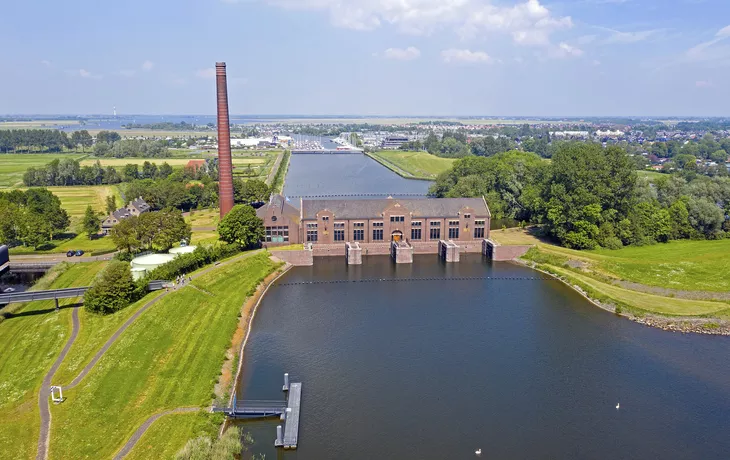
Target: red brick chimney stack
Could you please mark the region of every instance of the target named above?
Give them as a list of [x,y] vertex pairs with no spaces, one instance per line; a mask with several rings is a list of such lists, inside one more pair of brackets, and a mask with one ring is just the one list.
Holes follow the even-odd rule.
[[220,215],[221,219],[231,210],[234,205],[234,197],[232,177],[232,162],[230,140],[230,129],[227,88],[226,65],[224,62],[217,62],[216,67],[217,99],[218,150],[219,186],[219,199]]

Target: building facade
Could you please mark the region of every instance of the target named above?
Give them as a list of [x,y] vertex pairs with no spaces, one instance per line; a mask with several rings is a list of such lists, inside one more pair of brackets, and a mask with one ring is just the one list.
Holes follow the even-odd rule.
[[117,210],[110,214],[102,221],[101,228],[102,234],[108,235],[113,227],[117,225],[122,220],[131,216],[138,216],[143,213],[149,212],[151,208],[149,204],[144,201],[141,196],[130,202],[124,207]]
[[[474,243],[489,238],[491,215],[485,198],[403,199],[347,200],[301,199],[298,210],[279,196],[272,196],[271,201],[256,212],[263,221],[266,231],[266,244],[272,246],[284,244],[307,243],[314,248],[340,245],[344,248],[346,242],[358,242],[365,250],[390,246],[391,241],[401,241],[409,243],[425,252],[436,252],[439,240],[451,240],[458,243],[470,242]],[[476,251],[479,244],[472,244]]]

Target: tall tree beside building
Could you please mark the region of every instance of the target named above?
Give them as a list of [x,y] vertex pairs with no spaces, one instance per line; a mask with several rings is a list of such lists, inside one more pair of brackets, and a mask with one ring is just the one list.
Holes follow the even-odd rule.
[[114,212],[114,211],[118,209],[117,207],[116,196],[114,195],[108,195],[106,198],[106,210],[108,214],[110,214]]
[[97,235],[99,231],[100,222],[99,218],[94,211],[91,205],[88,205],[86,209],[83,221],[83,228],[90,240]]
[[262,240],[265,234],[262,220],[258,218],[255,211],[251,206],[245,205],[236,205],[232,209],[222,220],[218,225],[218,230],[221,240],[230,243],[234,243],[244,247],[252,247]]

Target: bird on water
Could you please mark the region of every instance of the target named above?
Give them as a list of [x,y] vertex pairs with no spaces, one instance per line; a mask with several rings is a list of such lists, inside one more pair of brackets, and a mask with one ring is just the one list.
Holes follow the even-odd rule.
[[476,450],[475,453],[478,456],[480,456],[482,452],[481,448],[480,448]]
[[618,411],[620,408],[620,403],[617,403],[616,408]]

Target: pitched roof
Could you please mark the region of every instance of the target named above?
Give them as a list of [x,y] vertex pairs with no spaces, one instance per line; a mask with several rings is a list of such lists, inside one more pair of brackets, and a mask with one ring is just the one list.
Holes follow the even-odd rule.
[[300,213],[298,209],[285,200],[283,196],[276,194],[272,194],[268,203],[257,210],[257,216],[263,218],[266,214],[267,210],[272,206],[279,209],[281,214],[295,222],[299,223],[300,219]]
[[368,199],[362,200],[354,199],[350,200],[330,199],[302,200],[302,213],[303,219],[315,219],[318,212],[326,209],[332,212],[336,218],[348,219],[367,218],[379,218],[386,209],[397,203],[412,213],[412,217],[458,217],[459,211],[465,207],[472,208],[477,216],[484,217],[491,215],[483,198],[434,198],[412,199],[390,199]]
[[150,209],[150,205],[145,202],[142,198],[143,197],[139,197],[130,202],[130,205],[136,207],[140,212],[144,212]]

